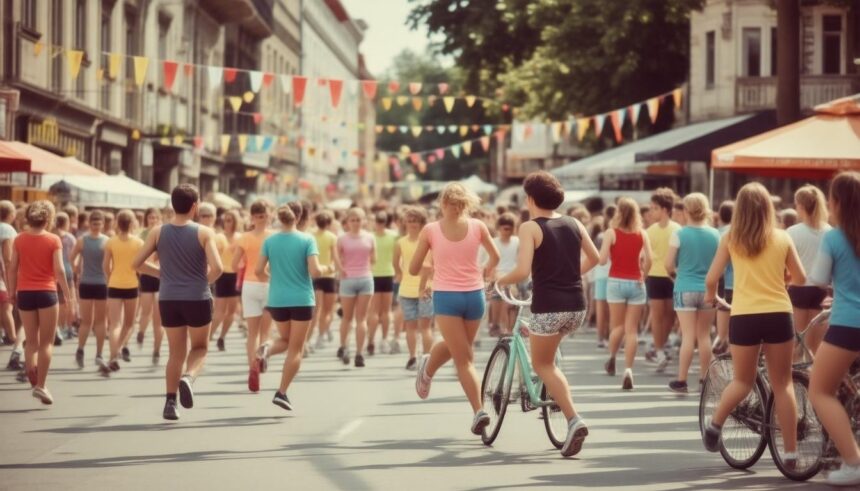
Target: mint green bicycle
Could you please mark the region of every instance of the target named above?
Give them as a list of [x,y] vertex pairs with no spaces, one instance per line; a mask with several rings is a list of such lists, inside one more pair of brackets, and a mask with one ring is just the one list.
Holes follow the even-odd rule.
[[[568,430],[568,422],[558,406],[548,393],[545,386],[533,371],[528,350],[523,338],[528,336],[527,321],[527,309],[531,304],[531,299],[522,300],[513,298],[496,284],[494,289],[506,303],[517,307],[517,314],[512,336],[500,338],[492,352],[485,370],[482,383],[482,400],[484,409],[491,416],[491,424],[485,428],[482,434],[482,440],[485,445],[491,445],[498,436],[509,404],[519,398],[523,412],[528,412],[540,408],[548,437],[556,449],[561,449]],[[512,399],[514,378],[519,373],[518,388]],[[556,354],[556,365],[561,367],[561,354],[559,350]]]

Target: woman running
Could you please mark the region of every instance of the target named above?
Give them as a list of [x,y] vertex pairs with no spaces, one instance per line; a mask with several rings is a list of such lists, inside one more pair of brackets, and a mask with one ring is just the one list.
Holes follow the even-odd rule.
[[560,453],[565,457],[577,455],[589,431],[584,421],[576,412],[566,377],[555,364],[555,356],[562,339],[582,326],[586,319],[586,305],[582,276],[599,263],[599,254],[582,223],[573,217],[560,215],[554,211],[564,202],[564,191],[557,179],[547,172],[540,171],[527,175],[523,185],[526,195],[526,202],[531,220],[522,224],[519,231],[519,249],[515,270],[498,280],[500,287],[525,280],[531,273],[533,281],[532,319],[529,325],[532,366],[568,420],[568,433]]
[[315,295],[315,307],[311,330],[317,326],[317,336],[315,344],[315,349],[321,349],[326,341],[330,341],[332,337],[330,330],[337,298],[336,281],[334,273],[338,268],[339,261],[337,253],[337,236],[329,230],[335,217],[330,211],[324,210],[317,214],[315,219],[317,227],[317,231],[313,236],[316,242],[319,254],[318,259],[319,264],[328,268],[329,273],[313,279],[313,283]]
[[134,260],[144,243],[140,238],[131,234],[135,219],[134,214],[129,210],[121,210],[117,216],[117,234],[106,242],[104,252],[103,267],[108,280],[108,328],[111,356],[109,366],[113,372],[119,370],[118,358],[120,354],[125,362],[131,361],[128,348],[123,346],[124,342],[131,333],[137,309],[139,280],[136,271],[132,265]]
[[[403,313],[403,320],[409,354],[409,358],[406,365],[407,370],[417,370],[417,332],[421,335],[423,354],[429,354],[432,347],[433,338],[430,324],[433,316],[433,308],[430,283],[426,278],[430,272],[430,263],[426,262],[419,275],[413,275],[409,273],[409,266],[417,248],[419,235],[427,220],[426,212],[418,206],[405,209],[403,215],[406,227],[406,235],[398,240],[395,246],[393,256],[395,271],[395,280],[400,283],[399,295]],[[426,288],[421,288],[423,278]]]
[[[828,222],[827,202],[821,190],[812,185],[806,185],[795,191],[794,200],[799,222],[785,230],[793,241],[805,271],[810,273],[820,248],[824,234],[832,228]],[[795,329],[803,330],[815,316],[821,312],[821,304],[827,295],[827,291],[808,280],[804,286],[789,286],[788,290],[793,308],[793,320]],[[805,335],[805,344],[815,353],[825,334],[827,324],[821,323]]]
[[821,286],[832,284],[834,292],[834,299],[831,311],[830,326],[818,351],[812,368],[809,395],[817,416],[833,441],[842,459],[842,466],[828,475],[827,480],[829,484],[843,486],[860,486],[860,448],[854,436],[848,414],[835,395],[841,382],[860,354],[860,213],[860,172],[847,172],[837,176],[831,184],[829,206],[837,228],[825,233],[811,275],[813,282]]
[[222,215],[223,230],[216,235],[216,244],[225,270],[215,283],[215,304],[210,338],[221,329],[217,341],[217,347],[219,351],[225,351],[225,337],[234,320],[239,305],[240,293],[237,288],[237,274],[233,267],[233,256],[235,252],[235,247],[241,226],[240,214],[234,210],[228,210]]
[[374,291],[370,306],[370,311],[368,317],[368,340],[367,351],[369,355],[373,355],[375,350],[375,336],[377,329],[381,323],[381,352],[385,353],[389,351],[388,337],[391,320],[391,313],[393,298],[395,270],[393,260],[394,249],[398,238],[397,233],[389,228],[391,220],[390,216],[387,212],[381,211],[375,214],[375,225],[373,237],[375,241],[376,259],[372,268]]
[[[144,274],[140,274],[140,305],[139,330],[137,336],[137,341],[141,348],[145,338],[145,332],[151,321],[153,329],[153,344],[152,361],[153,365],[157,364],[160,358],[160,350],[164,334],[159,310],[157,306],[160,283],[159,278]],[[145,241],[152,230],[162,224],[162,216],[159,208],[150,208],[145,211],[143,219],[146,227],[140,234],[140,239]],[[157,263],[157,255],[153,255],[153,261]]]
[[[427,253],[431,251],[434,266],[433,283],[433,303],[436,322],[444,340],[435,344],[429,354],[424,354],[420,360],[416,377],[416,391],[421,400],[428,397],[432,378],[442,365],[453,358],[459,380],[474,413],[471,429],[473,434],[480,435],[490,422],[490,416],[483,410],[480,392],[480,385],[474,365],[473,344],[485,311],[484,281],[492,278],[499,260],[499,253],[485,224],[468,216],[469,211],[480,204],[479,198],[458,183],[448,183],[440,194],[441,219],[425,226],[419,235],[417,248],[409,266],[409,273],[416,276],[421,273]],[[483,272],[478,262],[478,253],[481,246],[487,251],[489,259]]]
[[338,238],[337,247],[341,270],[341,278],[339,291],[343,313],[340,330],[340,347],[336,354],[345,364],[349,364],[350,358],[347,346],[353,319],[355,320],[356,346],[355,367],[365,367],[365,361],[363,356],[367,327],[366,319],[368,309],[374,290],[372,269],[376,256],[375,243],[372,235],[362,229],[366,216],[364,210],[351,207],[346,216],[347,232]]
[[781,428],[785,450],[784,461],[789,464],[796,459],[797,412],[791,374],[794,343],[794,330],[792,324],[792,307],[785,285],[785,272],[787,268],[792,284],[802,285],[806,282],[805,272],[790,238],[785,231],[777,229],[774,209],[770,195],[764,186],[754,181],[742,187],[737,196],[731,230],[721,240],[715,257],[707,274],[705,302],[714,304],[719,280],[730,259],[734,269],[734,295],[731,311],[729,338],[733,367],[733,379],[723,391],[711,421],[707,424],[703,437],[706,450],[718,452],[722,426],[731,413],[749,394],[755,382],[760,352],[763,348],[778,421]]
[[[314,307],[314,291],[311,277],[332,272],[333,266],[319,266],[317,245],[313,237],[296,229],[296,215],[289,205],[283,205],[277,211],[277,216],[282,225],[282,230],[265,239],[256,267],[255,274],[262,279],[269,279],[270,285],[267,302],[267,309],[276,323],[282,342],[288,346],[280,386],[273,399],[273,403],[287,410],[291,410],[292,406],[286,394],[290,384],[300,369],[305,345]],[[270,275],[266,271],[267,264],[270,269]]]
[[683,201],[686,225],[672,234],[665,260],[665,270],[674,277],[674,307],[679,320],[682,336],[682,344],[680,349],[678,379],[669,383],[670,390],[680,393],[688,393],[687,379],[694,351],[698,345],[701,378],[709,365],[711,357],[711,344],[710,331],[715,315],[714,304],[704,302],[705,290],[705,278],[718,248],[720,240],[720,233],[708,223],[711,214],[707,197],[700,193],[693,193],[686,196]]
[[10,290],[19,310],[27,341],[25,345],[25,365],[30,383],[33,388],[32,395],[44,404],[53,404],[53,398],[45,385],[52,358],[52,353],[58,318],[57,284],[69,303],[71,313],[75,313],[76,300],[67,283],[62,256],[62,245],[60,239],[47,231],[54,219],[54,206],[48,201],[40,200],[28,205],[25,213],[28,229],[18,235],[15,239],[9,276]]
[[106,334],[107,279],[103,270],[104,251],[108,238],[102,231],[104,216],[101,211],[96,210],[89,213],[88,228],[88,233],[79,238],[75,248],[72,253],[72,262],[77,265],[79,281],[78,290],[80,298],[80,310],[81,322],[78,334],[78,346],[75,357],[78,366],[83,369],[84,363],[84,350],[90,331],[94,332],[96,339],[96,352],[95,363],[102,375],[108,375],[110,370],[102,355]]
[[600,264],[606,264],[611,260],[611,265],[607,282],[607,300],[610,312],[610,356],[605,365],[606,374],[614,376],[616,368],[616,356],[623,338],[625,342],[625,370],[622,385],[622,390],[632,390],[634,386],[632,370],[638,345],[638,328],[646,300],[645,289],[643,283],[643,271],[650,271],[652,254],[648,237],[642,227],[642,219],[637,203],[632,199],[624,197],[617,202],[617,212],[609,230],[605,232],[601,249]]

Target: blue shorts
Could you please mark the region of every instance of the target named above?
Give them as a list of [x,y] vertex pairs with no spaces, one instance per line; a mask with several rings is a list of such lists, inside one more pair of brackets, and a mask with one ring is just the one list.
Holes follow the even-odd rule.
[[609,278],[607,281],[607,303],[625,303],[629,305],[644,305],[646,302],[646,295],[643,281],[621,279],[617,278]]
[[400,297],[400,302],[403,312],[403,317],[404,321],[415,321],[419,319],[430,319],[433,315],[433,301],[429,298],[414,298]]
[[434,314],[447,316],[458,317],[468,321],[480,320],[484,316],[486,303],[483,289],[466,292],[436,291],[433,292],[433,300]]
[[713,310],[715,308],[713,304],[705,304],[704,300],[705,292],[685,292],[675,291],[673,294],[673,300],[674,310],[677,312],[691,312]]
[[374,292],[374,283],[372,277],[365,277],[363,278],[345,278],[340,280],[339,293],[340,297],[355,297],[361,295],[372,295]]
[[594,299],[597,301],[607,301],[607,284],[608,278],[597,278],[594,283]]

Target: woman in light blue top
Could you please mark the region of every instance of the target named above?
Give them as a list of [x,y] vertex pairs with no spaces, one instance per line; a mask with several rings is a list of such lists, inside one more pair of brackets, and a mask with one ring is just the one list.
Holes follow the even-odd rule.
[[84,348],[91,330],[95,333],[97,348],[95,362],[102,375],[108,375],[110,371],[107,364],[103,359],[102,352],[106,337],[107,317],[106,313],[107,293],[107,280],[103,267],[104,250],[108,237],[102,233],[104,222],[104,217],[102,211],[96,210],[90,213],[89,222],[89,233],[79,238],[70,256],[70,260],[79,274],[79,302],[81,322],[78,333],[78,347],[76,353],[76,362],[79,368],[84,368]]
[[282,225],[281,232],[268,237],[263,243],[255,272],[258,278],[269,281],[267,308],[277,325],[280,336],[271,349],[272,352],[283,351],[285,344],[287,351],[280,386],[273,399],[273,403],[287,410],[291,410],[292,406],[286,395],[288,387],[300,368],[315,303],[315,298],[312,278],[334,273],[334,266],[320,266],[318,260],[319,252],[315,239],[310,235],[296,230],[296,214],[289,205],[282,205],[277,212],[278,218]]
[[852,364],[856,364],[860,350],[860,212],[860,172],[846,172],[837,176],[831,184],[829,202],[831,215],[838,227],[825,233],[810,278],[817,285],[826,286],[832,282],[834,295],[829,328],[816,354],[810,384],[809,395],[816,413],[839,452],[843,462],[841,468],[830,473],[827,479],[830,484],[848,486],[860,485],[860,451],[846,411],[835,395],[840,384]]
[[672,236],[665,266],[670,275],[676,275],[673,292],[675,310],[678,316],[682,334],[682,345],[680,350],[678,379],[669,383],[670,390],[680,393],[688,393],[687,378],[697,340],[701,372],[705,371],[710,363],[711,353],[710,328],[714,320],[715,314],[714,305],[704,303],[705,289],[705,279],[720,242],[719,232],[707,223],[711,214],[707,197],[700,193],[693,193],[686,196],[683,201],[686,225]]

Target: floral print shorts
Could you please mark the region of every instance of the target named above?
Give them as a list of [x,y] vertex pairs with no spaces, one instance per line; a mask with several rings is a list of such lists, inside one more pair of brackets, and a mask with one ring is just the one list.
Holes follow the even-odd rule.
[[529,325],[529,330],[531,334],[541,336],[548,336],[555,335],[560,333],[565,336],[571,334],[582,326],[586,319],[586,311],[581,311],[562,312],[544,313],[533,313]]

